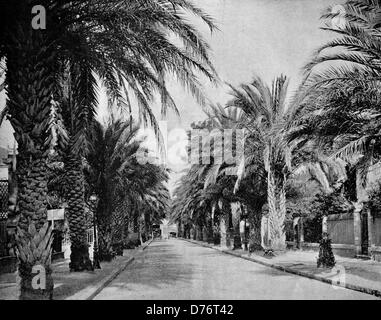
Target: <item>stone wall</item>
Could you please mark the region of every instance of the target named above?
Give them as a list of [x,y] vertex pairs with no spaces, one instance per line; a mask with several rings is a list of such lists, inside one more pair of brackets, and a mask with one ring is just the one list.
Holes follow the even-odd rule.
[[12,273],[16,271],[17,269],[17,258],[12,256],[6,256],[4,257],[0,257],[0,274],[8,273]]

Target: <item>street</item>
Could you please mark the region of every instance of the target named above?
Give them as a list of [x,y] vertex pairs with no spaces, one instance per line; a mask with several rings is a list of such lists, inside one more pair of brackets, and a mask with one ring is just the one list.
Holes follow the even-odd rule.
[[221,253],[215,250],[203,247],[179,239],[170,239],[168,240],[156,240],[123,272],[94,298],[99,300],[118,299],[162,299],[166,300],[179,299],[187,300],[196,299],[239,299],[248,300],[271,299],[377,299],[373,296],[342,288],[335,288],[328,284],[283,272],[232,256]]

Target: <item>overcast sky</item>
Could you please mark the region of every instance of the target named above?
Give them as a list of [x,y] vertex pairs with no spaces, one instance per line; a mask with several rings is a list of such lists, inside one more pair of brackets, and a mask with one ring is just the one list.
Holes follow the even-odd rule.
[[[194,0],[193,2],[202,8],[209,14],[214,17],[220,30],[210,35],[207,28],[199,20],[194,21],[209,42],[213,51],[212,60],[223,83],[228,82],[234,85],[249,81],[254,73],[258,74],[268,83],[277,76],[283,73],[291,78],[290,89],[295,89],[300,79],[301,69],[311,56],[314,50],[333,36],[327,32],[319,29],[323,23],[319,18],[323,10],[329,6],[342,3],[344,1],[320,0]],[[181,114],[181,120],[172,114],[167,115],[168,131],[178,128],[178,134],[183,129],[187,130],[192,122],[205,119],[200,106],[182,88],[174,83],[170,83],[170,90],[174,97]],[[223,85],[217,88],[213,87],[205,82],[205,92],[211,102],[225,103],[228,99],[228,89]],[[0,130],[0,146],[12,145],[9,124],[4,123]],[[99,117],[104,118],[106,111],[106,100],[103,92],[100,96],[100,104]],[[4,105],[5,100],[3,94],[0,98],[0,105]],[[175,140],[170,134],[169,145],[173,145]],[[182,167],[171,165],[177,171]],[[178,174],[173,173],[173,179],[177,178]]]

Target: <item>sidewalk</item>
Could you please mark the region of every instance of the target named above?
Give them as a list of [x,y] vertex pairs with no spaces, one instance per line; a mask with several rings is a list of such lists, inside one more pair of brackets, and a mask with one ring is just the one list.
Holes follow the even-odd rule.
[[263,256],[263,252],[258,252],[249,254],[247,251],[239,250],[230,250],[232,249],[223,250],[219,247],[205,242],[180,238],[183,240],[218,250],[224,253],[232,255],[283,271],[295,274],[335,285],[381,297],[381,263],[371,260],[364,260],[335,256],[336,261],[336,265],[334,269],[317,268],[316,263],[318,252],[312,251],[287,250],[284,254],[269,258]]
[[[99,269],[92,272],[69,272],[69,259],[58,261],[53,263],[54,295],[53,300],[90,300],[98,293],[132,262],[152,241],[148,241],[139,248],[128,250],[124,250],[123,256],[119,256],[110,262],[102,262],[100,271]],[[18,295],[16,281],[17,272],[10,274],[4,274],[0,275],[0,300],[18,300]]]

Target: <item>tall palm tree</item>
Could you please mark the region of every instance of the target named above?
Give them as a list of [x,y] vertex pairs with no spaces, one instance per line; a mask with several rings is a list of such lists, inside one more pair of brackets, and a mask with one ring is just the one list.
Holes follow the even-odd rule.
[[266,245],[273,250],[284,250],[286,246],[285,239],[284,224],[286,213],[286,189],[287,174],[290,167],[290,161],[291,155],[290,150],[284,143],[284,134],[280,129],[285,121],[287,115],[286,102],[288,81],[286,77],[282,75],[273,82],[271,87],[266,86],[259,77],[255,76],[250,84],[245,84],[237,88],[231,86],[233,98],[227,105],[240,108],[244,111],[246,119],[245,124],[249,134],[264,151],[263,156],[264,166],[267,173],[267,202],[269,207],[270,235],[270,242]]
[[[1,14],[0,43],[0,59],[6,61],[6,78],[4,83],[7,96],[7,103],[6,112],[15,132],[15,138],[18,144],[17,168],[18,194],[18,204],[21,215],[19,221],[20,230],[18,243],[19,255],[19,271],[21,278],[20,299],[44,299],[52,297],[53,285],[51,275],[50,258],[42,260],[42,251],[31,259],[26,258],[25,251],[32,250],[34,233],[42,231],[41,236],[51,236],[42,230],[47,218],[47,156],[49,151],[51,136],[49,129],[49,115],[54,102],[53,98],[58,87],[58,83],[55,77],[57,68],[56,55],[46,46],[46,42],[54,40],[50,29],[45,32],[36,31],[31,28],[31,14],[32,3],[25,1],[20,2],[2,1],[0,7]],[[46,271],[47,287],[35,290],[32,285],[32,268],[37,264],[41,264]],[[45,241],[48,245],[50,240],[39,237],[40,241]]]
[[[131,92],[138,103],[140,110],[139,114],[142,120],[151,124],[159,138],[158,126],[150,108],[150,102],[153,96],[152,91],[156,90],[161,94],[162,111],[164,115],[168,106],[177,111],[176,107],[165,85],[164,76],[169,73],[182,76],[185,85],[189,85],[190,90],[202,104],[203,98],[197,84],[191,77],[194,67],[212,79],[213,68],[209,62],[206,51],[197,52],[202,62],[198,62],[186,55],[179,56],[180,51],[167,39],[163,38],[160,46],[157,45],[157,39],[160,35],[160,28],[135,23],[132,16],[124,17],[123,25],[118,19],[118,25],[108,31],[106,38],[109,56],[99,55],[95,57],[84,54],[94,49],[87,39],[78,39],[80,44],[76,50],[84,53],[79,56],[73,55],[69,57],[70,65],[69,80],[73,94],[73,101],[69,101],[71,120],[66,127],[70,128],[71,138],[67,152],[67,166],[71,171],[70,181],[77,184],[70,187],[70,191],[68,214],[73,217],[72,221],[73,239],[82,239],[72,246],[72,256],[71,267],[75,270],[80,270],[91,267],[89,263],[85,240],[86,236],[83,219],[83,183],[81,177],[81,155],[79,151],[86,151],[86,129],[89,125],[88,122],[94,119],[94,107],[97,103],[95,91],[96,85],[92,71],[96,72],[104,82],[109,92],[111,101],[116,100],[118,106],[127,108],[131,118]],[[136,33],[126,42],[110,42],[109,33],[113,31],[115,38],[119,36],[119,32],[128,24],[128,28]],[[146,4],[145,14],[162,12],[163,8],[154,2]],[[144,45],[144,52],[139,48],[131,48],[131,41],[140,34],[140,40]],[[129,7],[129,15],[133,14],[135,10],[141,20],[146,17],[140,11],[142,5],[136,6]],[[168,50],[167,54],[172,54],[172,60],[161,59],[164,48]],[[131,56],[120,56],[120,50],[127,50],[131,51]],[[195,43],[191,43],[189,47],[196,51],[203,48],[194,48]],[[206,70],[206,66],[210,67],[211,71]],[[107,19],[115,19],[107,15]],[[184,38],[184,34],[181,33],[180,38]],[[171,31],[176,34],[180,31]],[[178,67],[181,61],[182,67]],[[74,115],[76,121],[72,121]],[[154,40],[152,34],[156,35]],[[188,42],[189,38],[183,41]],[[84,60],[84,55],[88,61]]]

